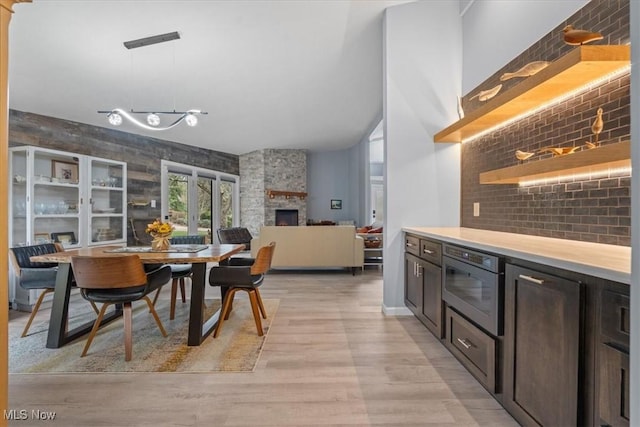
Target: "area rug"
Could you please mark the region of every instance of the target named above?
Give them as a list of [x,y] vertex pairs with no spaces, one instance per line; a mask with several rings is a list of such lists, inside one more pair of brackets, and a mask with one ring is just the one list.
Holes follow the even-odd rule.
[[[26,316],[9,321],[9,373],[65,373],[142,372],[246,372],[254,370],[279,304],[279,299],[263,299],[268,318],[263,320],[264,337],[258,337],[248,298],[239,293],[234,300],[234,308],[229,319],[224,324],[219,336],[214,339],[210,334],[199,347],[187,346],[189,303],[177,302],[175,320],[169,320],[169,300],[158,299],[156,309],[169,337],[163,337],[143,300],[133,304],[133,358],[128,362],[124,361],[123,320],[117,319],[100,329],[85,357],[79,357],[86,342],[86,335],[59,349],[46,349],[48,314],[39,314],[32,325],[28,337],[19,338],[26,321]],[[79,297],[70,308],[70,330],[75,325],[95,319],[96,315],[85,301]],[[219,298],[206,301],[208,316],[220,307]]]

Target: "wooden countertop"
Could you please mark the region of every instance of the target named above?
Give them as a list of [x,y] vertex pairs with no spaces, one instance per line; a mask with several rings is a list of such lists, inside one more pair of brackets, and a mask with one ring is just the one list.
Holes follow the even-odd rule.
[[522,259],[541,264],[581,273],[626,284],[631,284],[631,248],[622,246],[602,244],[501,232],[459,227],[402,227],[405,232],[495,253]]

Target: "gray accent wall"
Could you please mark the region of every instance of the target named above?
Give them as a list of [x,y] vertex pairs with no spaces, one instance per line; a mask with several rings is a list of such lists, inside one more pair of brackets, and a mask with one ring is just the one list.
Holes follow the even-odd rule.
[[[307,182],[309,194],[307,206],[308,210],[308,218],[313,221],[328,220],[337,222],[342,221],[353,221],[357,225],[361,225],[361,196],[363,191],[367,191],[364,182],[363,164],[365,160],[360,143],[355,146],[344,150],[317,152],[309,152],[307,158]],[[330,203],[332,199],[342,200],[342,209],[331,209]]]

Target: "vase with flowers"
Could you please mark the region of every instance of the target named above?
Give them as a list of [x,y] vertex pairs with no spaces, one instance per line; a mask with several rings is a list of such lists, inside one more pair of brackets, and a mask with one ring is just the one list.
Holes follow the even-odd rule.
[[164,251],[170,249],[170,238],[174,229],[173,225],[168,222],[162,222],[159,218],[152,223],[147,225],[146,232],[151,235],[153,239],[151,243],[152,250],[157,251]]

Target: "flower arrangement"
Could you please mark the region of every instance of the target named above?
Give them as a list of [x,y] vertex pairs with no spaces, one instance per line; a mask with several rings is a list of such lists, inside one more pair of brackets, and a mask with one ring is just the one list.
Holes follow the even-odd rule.
[[169,249],[170,245],[169,239],[174,229],[174,227],[171,223],[167,222],[163,222],[159,219],[157,219],[152,223],[147,225],[146,232],[154,238],[151,243],[151,246],[153,250],[161,251]]
[[152,235],[157,234],[170,234],[174,231],[174,226],[168,222],[163,222],[159,219],[157,219],[152,223],[147,225],[146,232]]

